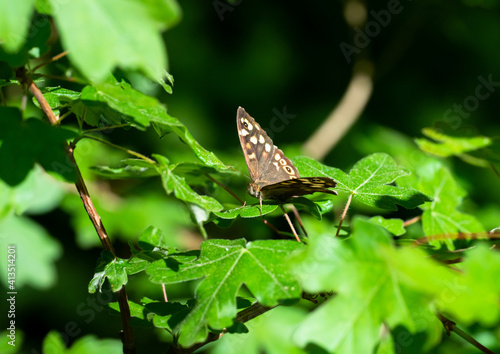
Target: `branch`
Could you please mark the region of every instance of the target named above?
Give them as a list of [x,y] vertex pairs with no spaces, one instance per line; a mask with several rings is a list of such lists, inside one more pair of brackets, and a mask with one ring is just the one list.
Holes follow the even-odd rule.
[[[95,208],[91,199],[87,188],[74,158],[74,145],[66,145],[65,147],[68,157],[74,166],[77,178],[75,184],[83,204],[88,215],[94,226],[104,248],[110,251],[116,257],[115,251],[105,229],[100,217]],[[136,352],[135,347],[133,331],[129,323],[131,317],[125,286],[123,286],[121,290],[117,292],[118,301],[122,320],[123,330],[121,334],[123,346],[123,352],[128,354]],[[57,124],[58,120],[54,114],[45,98],[40,90],[32,80],[31,77],[26,75],[26,69],[19,71],[21,82],[25,82],[33,95],[39,103],[43,111],[52,125]]]
[[437,316],[442,323],[446,331],[448,336],[450,336],[450,332],[454,332],[472,345],[479,349],[481,352],[489,354],[494,354],[494,352],[485,347],[474,339],[474,338],[457,327],[455,322],[454,322],[442,315],[442,314],[438,313]]

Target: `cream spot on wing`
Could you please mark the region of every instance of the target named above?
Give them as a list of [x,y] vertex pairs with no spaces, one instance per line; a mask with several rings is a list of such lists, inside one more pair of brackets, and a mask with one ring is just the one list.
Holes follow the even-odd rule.
[[265,146],[265,150],[266,152],[270,152],[271,149],[270,144],[266,143]]
[[280,160],[281,158],[282,157],[278,154],[280,153],[276,153],[275,158],[276,160]]
[[259,130],[261,129],[259,124],[257,123],[256,123],[255,127],[258,131]]
[[241,129],[239,132],[239,133],[241,136],[245,136],[249,135],[249,132],[246,130],[245,129]]
[[248,158],[251,159],[255,159],[256,158],[256,154],[254,153],[252,153],[248,155]]
[[279,166],[277,162],[273,162],[273,166],[274,164],[276,168],[279,172]]
[[254,145],[257,144],[257,140],[256,136],[252,136],[250,139],[250,143],[251,141]]
[[298,177],[294,175],[295,176],[290,176],[291,179],[297,179]]
[[264,144],[265,140],[263,135],[260,135],[259,138],[259,142],[260,144]]
[[249,131],[253,130],[253,127],[251,123],[247,121],[247,127]]
[[245,145],[246,149],[248,150],[252,150],[252,145],[251,147],[250,143],[247,142]]

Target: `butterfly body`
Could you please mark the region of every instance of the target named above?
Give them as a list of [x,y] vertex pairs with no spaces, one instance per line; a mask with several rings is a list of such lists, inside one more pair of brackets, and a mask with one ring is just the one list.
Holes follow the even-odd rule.
[[273,199],[283,202],[293,197],[320,192],[332,194],[336,195],[338,193],[328,188],[332,188],[336,186],[336,182],[332,179],[327,177],[300,177],[297,169],[293,164],[273,142],[267,134],[253,118],[240,106],[237,115],[237,125],[240,142],[252,182],[249,186],[248,190],[251,195],[257,198],[262,202],[263,199]]

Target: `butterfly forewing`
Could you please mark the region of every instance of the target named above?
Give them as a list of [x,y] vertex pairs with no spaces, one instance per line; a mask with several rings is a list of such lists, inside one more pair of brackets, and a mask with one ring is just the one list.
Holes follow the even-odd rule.
[[289,159],[285,157],[282,151],[274,145],[271,139],[255,120],[240,106],[237,115],[237,126],[240,141],[252,182],[249,187],[250,194],[260,199],[274,199],[281,201],[285,201],[291,197],[298,196],[320,192],[332,194],[337,194],[336,192],[329,189],[335,187],[336,183],[333,179],[326,177],[313,177],[299,178],[299,172]]
[[254,183],[260,186],[271,184],[299,177],[299,172],[289,159],[285,157],[282,151],[274,145],[272,141],[265,131],[242,107],[239,107],[237,117],[237,124],[240,142],[251,178]]

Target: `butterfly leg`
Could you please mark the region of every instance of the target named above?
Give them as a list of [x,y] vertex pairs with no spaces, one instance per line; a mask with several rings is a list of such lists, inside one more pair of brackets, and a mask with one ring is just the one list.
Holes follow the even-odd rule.
[[263,209],[262,204],[263,198],[262,200],[262,196],[261,194],[259,199],[260,201],[260,215],[263,216]]

